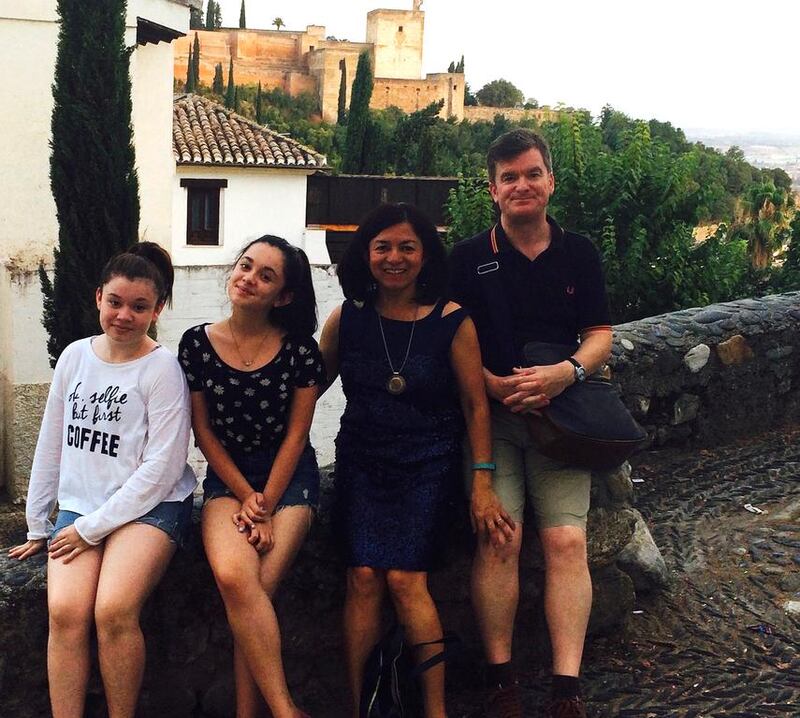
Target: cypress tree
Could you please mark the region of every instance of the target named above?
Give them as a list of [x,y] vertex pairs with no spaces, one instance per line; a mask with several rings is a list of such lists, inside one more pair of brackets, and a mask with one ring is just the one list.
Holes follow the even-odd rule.
[[221,63],[217,63],[215,67],[215,72],[212,87],[213,93],[222,97],[225,93],[222,64]]
[[190,10],[190,29],[201,29],[204,27],[202,14],[202,10],[197,8],[192,7]]
[[57,10],[60,20],[57,58],[54,74],[50,178],[59,227],[58,244],[54,251],[55,268],[52,283],[42,266],[39,271],[44,299],[43,324],[49,336],[48,347],[52,366],[67,345],[76,339],[100,332],[94,294],[103,266],[112,255],[137,241],[139,218],[138,180],[136,174],[131,122],[131,87],[129,71],[129,53],[124,43],[125,21],[125,0],[90,2],[83,0],[57,0]]
[[233,60],[231,55],[229,66],[228,81],[225,97],[225,107],[229,109],[235,109],[236,89],[234,81],[233,66]]
[[455,72],[458,73],[464,73],[464,56],[463,53],[460,59],[455,68]]
[[371,65],[368,52],[364,51],[359,56],[356,74],[351,91],[351,102],[347,122],[347,129],[342,164],[342,173],[357,173],[361,171],[364,164],[363,154],[365,137],[370,119],[369,114],[369,107],[373,86],[373,78]]
[[196,81],[194,73],[194,63],[192,46],[190,46],[187,64],[187,73],[185,87],[185,91],[188,93],[194,92],[196,88]]
[[346,109],[347,74],[345,58],[342,58],[339,63],[340,73],[340,83],[338,99],[337,124],[341,125],[345,125],[347,116]]
[[263,125],[262,102],[262,88],[261,83],[259,80],[255,102],[255,115],[256,121],[259,125]]
[[234,86],[234,91],[233,108],[234,112],[239,113],[240,109],[240,95],[238,90],[238,86]]
[[206,15],[206,22],[205,26],[207,30],[213,30],[221,28],[221,8],[219,4],[216,0],[208,0]]
[[194,91],[200,83],[200,48],[198,34],[195,32],[193,47],[192,64],[194,80]]
[[241,3],[239,19],[239,29],[246,29],[246,19],[245,0],[241,0]]
[[206,30],[214,30],[214,10],[215,4],[214,0],[208,0],[206,12],[205,27]]

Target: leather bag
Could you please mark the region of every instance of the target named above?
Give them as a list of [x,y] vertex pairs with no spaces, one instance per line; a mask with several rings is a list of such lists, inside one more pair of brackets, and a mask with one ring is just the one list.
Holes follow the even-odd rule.
[[[607,378],[595,373],[583,382],[577,382],[552,399],[547,407],[539,410],[539,415],[527,414],[529,431],[540,453],[548,457],[571,465],[594,470],[610,470],[620,465],[646,442],[647,434],[631,415],[621,400],[615,388]],[[556,364],[572,356],[577,347],[539,342],[529,342],[523,349],[526,366],[542,366]]]

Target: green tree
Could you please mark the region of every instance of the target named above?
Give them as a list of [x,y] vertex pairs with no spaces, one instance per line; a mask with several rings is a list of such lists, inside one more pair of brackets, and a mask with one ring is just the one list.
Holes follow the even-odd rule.
[[434,166],[436,149],[433,144],[432,129],[439,119],[438,114],[443,105],[443,100],[431,104],[421,110],[400,117],[397,123],[395,137],[396,156],[395,161],[395,170],[397,174],[407,175],[428,176],[434,173]]
[[202,11],[200,8],[190,7],[190,29],[204,29]]
[[262,95],[262,88],[261,83],[259,80],[257,92],[255,100],[255,120],[259,125],[263,124]]
[[365,163],[364,152],[364,142],[370,117],[369,112],[369,105],[373,88],[373,75],[368,52],[364,51],[359,56],[356,73],[351,92],[351,100],[347,123],[347,130],[342,165],[342,171],[346,173],[360,173]]
[[790,197],[784,190],[778,187],[769,179],[756,184],[750,185],[742,198],[743,211],[741,219],[732,230],[735,236],[745,239],[748,245],[748,251],[753,268],[757,270],[765,270],[771,265],[774,257],[783,247],[789,236]]
[[782,265],[775,284],[775,290],[781,292],[793,291],[800,290],[800,211],[796,211],[790,226],[790,233],[787,250],[784,256]]
[[488,182],[486,178],[468,178],[460,177],[457,188],[450,190],[445,209],[449,225],[447,243],[451,245],[458,241],[469,238],[491,226],[494,222],[494,207],[488,188]]
[[465,70],[464,57],[463,53],[462,55],[455,67],[455,72],[463,74]]
[[490,82],[483,86],[476,94],[476,98],[481,105],[493,107],[514,107],[523,103],[524,99],[523,93],[510,82],[504,79],[499,79]]
[[272,23],[276,28],[279,32],[284,25],[285,27],[285,24],[281,17],[276,17],[273,21]]
[[221,5],[215,0],[208,0],[206,12],[206,17],[205,28],[208,30],[213,30],[221,28],[222,22]]
[[464,90],[464,106],[478,106],[478,100],[474,93],[472,93],[469,83],[465,81]]
[[241,0],[240,12],[239,17],[239,29],[246,29],[247,25],[246,24],[246,17],[245,0]]
[[192,63],[194,83],[194,88],[200,85],[201,80],[200,75],[200,47],[198,33],[195,32],[193,44]]
[[215,66],[215,71],[212,86],[212,92],[216,95],[223,96],[225,92],[223,72],[222,63],[217,63]]
[[185,86],[185,90],[188,94],[194,92],[196,88],[195,66],[193,56],[193,50],[190,45],[187,63],[187,72]]
[[69,342],[99,332],[94,292],[99,283],[102,268],[111,256],[137,241],[139,216],[138,180],[136,175],[131,123],[131,87],[129,71],[129,52],[124,44],[125,22],[125,0],[109,0],[99,3],[76,0],[58,0],[59,34],[53,89],[53,100],[50,179],[58,222],[58,245],[54,252],[54,274],[52,282],[42,266],[39,271],[44,299],[43,324],[49,336],[48,347],[52,366]]
[[447,73],[455,73],[456,71],[456,65],[455,61],[451,61],[448,67]]
[[337,122],[340,126],[346,124],[347,115],[346,106],[347,78],[346,60],[342,58],[339,63],[340,75],[340,82],[338,98],[337,115]]
[[224,103],[226,108],[230,109],[234,109],[236,101],[236,88],[234,80],[234,69],[232,56],[230,57],[228,79]]

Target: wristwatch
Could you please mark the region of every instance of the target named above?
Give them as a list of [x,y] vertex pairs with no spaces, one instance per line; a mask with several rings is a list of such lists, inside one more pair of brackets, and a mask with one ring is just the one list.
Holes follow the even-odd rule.
[[586,371],[582,364],[573,357],[570,357],[566,360],[573,365],[575,382],[583,382],[586,378]]

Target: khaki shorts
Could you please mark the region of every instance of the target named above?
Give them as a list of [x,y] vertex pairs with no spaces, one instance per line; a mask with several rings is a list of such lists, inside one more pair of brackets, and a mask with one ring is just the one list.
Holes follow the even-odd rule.
[[[526,499],[526,490],[539,529],[568,525],[585,529],[590,499],[591,471],[572,467],[544,456],[537,451],[527,429],[526,419],[511,412],[497,402],[490,401],[493,444],[493,459],[497,466],[493,476],[493,488],[504,507],[515,522],[522,522]],[[465,441],[465,480],[468,496],[471,491],[472,478],[470,445]]]

